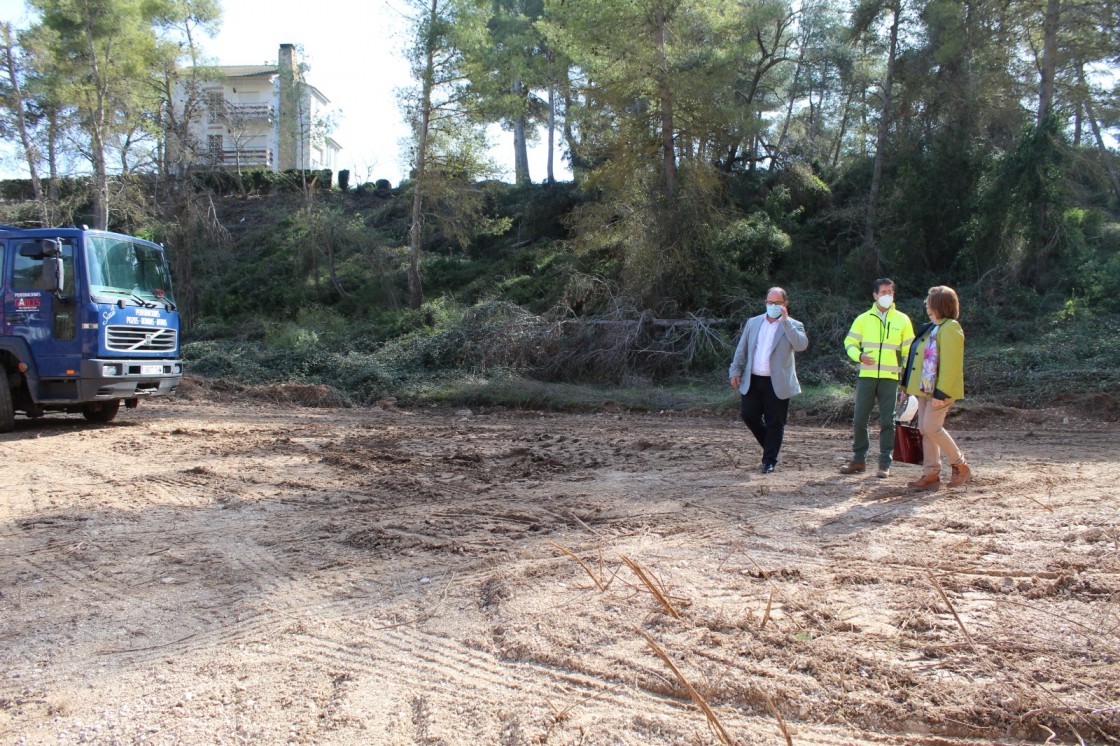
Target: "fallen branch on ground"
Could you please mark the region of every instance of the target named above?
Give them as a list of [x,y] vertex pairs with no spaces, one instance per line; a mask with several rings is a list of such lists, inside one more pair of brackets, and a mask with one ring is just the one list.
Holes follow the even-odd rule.
[[932,571],[927,568],[926,572],[932,584],[949,609],[965,637],[968,642],[969,646],[975,649],[975,644],[972,638],[955,609],[933,574]]

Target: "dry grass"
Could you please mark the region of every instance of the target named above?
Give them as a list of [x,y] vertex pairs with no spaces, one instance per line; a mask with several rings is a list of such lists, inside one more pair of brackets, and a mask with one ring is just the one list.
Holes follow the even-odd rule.
[[680,615],[671,602],[668,593],[660,581],[651,577],[652,573],[647,573],[641,565],[625,555],[620,555],[621,559],[635,574],[649,590],[654,597],[673,618],[679,619]]
[[580,557],[568,549],[554,541],[549,540],[549,543],[573,559],[581,566],[591,579],[597,588],[602,592],[607,591],[617,575],[617,571],[611,575],[609,580],[606,579],[605,572],[603,568],[602,559],[600,554],[600,569],[598,577],[593,571]]
[[760,624],[760,629],[765,627],[770,617],[774,595],[774,589],[771,588],[763,617]]
[[723,726],[715,712],[664,651],[652,638],[639,628],[633,628],[642,636],[653,651],[667,666],[677,678],[692,700],[701,710],[705,715],[711,727],[720,741],[728,746],[733,746],[735,741]]

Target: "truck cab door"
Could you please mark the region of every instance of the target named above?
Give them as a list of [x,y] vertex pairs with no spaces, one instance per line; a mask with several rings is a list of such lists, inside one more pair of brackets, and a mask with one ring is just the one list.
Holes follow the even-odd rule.
[[[41,377],[72,376],[79,366],[80,352],[77,336],[77,308],[74,290],[73,242],[65,241],[59,244],[60,256],[49,257],[43,253],[43,243],[38,240],[11,240],[9,250],[7,286],[3,301],[7,333],[27,340],[36,359],[36,366]],[[44,274],[53,261],[62,261],[63,286],[56,291],[47,289],[50,285]]]

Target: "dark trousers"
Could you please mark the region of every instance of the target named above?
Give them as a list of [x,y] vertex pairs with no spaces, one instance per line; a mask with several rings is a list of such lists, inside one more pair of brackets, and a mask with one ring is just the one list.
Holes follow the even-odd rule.
[[763,464],[776,465],[782,443],[789,406],[789,399],[781,399],[775,394],[770,377],[751,375],[748,393],[741,396],[740,416],[763,449]]
[[893,415],[899,384],[897,379],[861,377],[857,380],[854,415],[853,461],[862,463],[866,461],[870,445],[869,440],[868,426],[873,407],[878,403],[879,413],[879,451],[878,464],[880,468],[889,469],[892,463],[895,425]]

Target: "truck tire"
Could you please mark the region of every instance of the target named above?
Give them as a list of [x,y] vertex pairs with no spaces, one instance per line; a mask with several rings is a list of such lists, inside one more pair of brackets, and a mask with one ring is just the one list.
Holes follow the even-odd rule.
[[7,370],[0,364],[0,433],[10,432],[14,430],[15,424],[15,418]]
[[114,420],[120,408],[120,400],[114,400],[85,405],[83,409],[83,415],[88,421],[108,423]]

